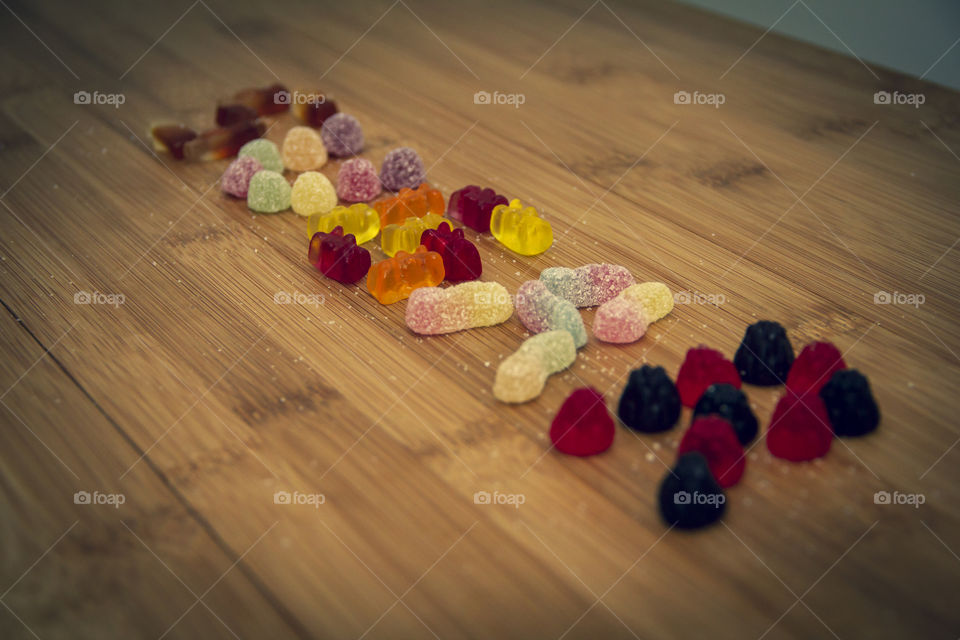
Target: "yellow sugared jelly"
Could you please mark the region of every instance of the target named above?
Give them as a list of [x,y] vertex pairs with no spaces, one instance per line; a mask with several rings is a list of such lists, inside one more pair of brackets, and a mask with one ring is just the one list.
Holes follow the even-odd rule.
[[307,222],[307,238],[312,238],[315,233],[320,232],[330,233],[337,226],[342,226],[345,234],[353,234],[356,238],[356,243],[359,245],[369,241],[376,237],[380,230],[380,218],[377,212],[366,203],[357,203],[349,207],[337,206],[327,213],[309,215]]
[[433,213],[429,213],[421,218],[413,216],[406,218],[402,224],[388,224],[382,228],[381,241],[381,248],[387,256],[392,257],[399,251],[404,251],[412,254],[420,244],[421,234],[428,229],[437,229],[440,224],[447,220],[441,216]]
[[544,252],[552,245],[553,239],[552,227],[547,221],[540,218],[533,206],[523,207],[519,199],[514,199],[507,205],[497,205],[492,212],[490,226],[491,233],[497,240],[509,249],[521,255],[536,255]]

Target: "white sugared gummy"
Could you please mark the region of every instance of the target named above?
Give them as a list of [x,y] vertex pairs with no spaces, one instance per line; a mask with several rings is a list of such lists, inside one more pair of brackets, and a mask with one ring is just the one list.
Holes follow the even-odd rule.
[[412,331],[425,335],[434,335],[499,324],[510,318],[513,312],[513,304],[510,295],[504,286],[495,282],[469,281],[448,288],[426,287],[413,290],[407,304],[405,316],[406,324]]
[[537,334],[527,339],[517,351],[503,361],[498,368],[493,387],[494,397],[505,403],[523,403],[534,399],[540,395],[549,376],[565,369],[574,363],[577,352],[573,337],[567,330],[556,330]]

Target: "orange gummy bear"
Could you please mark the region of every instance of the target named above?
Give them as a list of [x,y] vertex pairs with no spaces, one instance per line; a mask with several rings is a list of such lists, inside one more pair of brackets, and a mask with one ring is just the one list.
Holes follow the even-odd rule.
[[380,215],[382,228],[389,224],[402,224],[405,219],[412,216],[422,217],[428,213],[443,215],[445,208],[444,198],[439,190],[433,188],[427,183],[423,183],[414,190],[407,188],[402,188],[396,196],[375,202],[373,206]]
[[425,287],[435,287],[443,281],[445,274],[442,257],[439,253],[431,251],[421,244],[413,254],[400,251],[393,257],[374,264],[369,270],[367,278],[367,289],[382,304],[390,304],[407,298],[414,289]]

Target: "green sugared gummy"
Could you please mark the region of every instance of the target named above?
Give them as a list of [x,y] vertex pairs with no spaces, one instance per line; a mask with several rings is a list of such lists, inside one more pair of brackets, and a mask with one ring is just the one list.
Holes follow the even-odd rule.
[[255,173],[250,182],[247,200],[248,208],[254,211],[264,213],[274,213],[289,209],[291,202],[291,186],[280,173],[267,170],[263,170]]
[[238,157],[249,156],[255,159],[267,170],[282,173],[284,168],[280,152],[277,146],[274,142],[263,138],[259,138],[246,143],[240,149],[238,153]]

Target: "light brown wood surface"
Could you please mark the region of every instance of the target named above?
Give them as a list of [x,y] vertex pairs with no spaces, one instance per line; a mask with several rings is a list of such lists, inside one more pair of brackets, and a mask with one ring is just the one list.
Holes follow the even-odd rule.
[[[960,632],[960,516],[957,483],[960,260],[958,94],[679,5],[615,2],[446,3],[424,0],[364,4],[291,2],[267,7],[202,0],[196,3],[11,3],[3,9],[0,90],[0,220],[2,544],[0,634],[4,638],[813,638],[955,638]],[[526,336],[516,317],[502,326],[433,338],[418,338],[403,325],[404,303],[382,307],[361,288],[327,281],[307,263],[304,221],[292,213],[256,215],[220,194],[217,181],[227,162],[180,164],[150,152],[144,130],[157,118],[208,125],[217,98],[278,79],[292,87],[323,88],[364,125],[371,161],[400,145],[416,147],[429,167],[429,180],[445,193],[474,182],[534,204],[554,225],[556,243],[540,257],[516,257],[489,237],[478,239],[486,278],[514,290],[547,266],[613,262],[679,290],[723,297],[723,305],[681,304],[635,345],[587,344],[570,370],[551,379],[539,400],[517,407],[498,404],[489,393],[496,367]],[[630,370],[648,361],[675,375],[687,349],[703,342],[732,355],[747,324],[765,318],[783,322],[796,349],[814,339],[832,340],[871,381],[884,418],[876,435],[836,442],[827,458],[804,465],[775,460],[759,438],[721,524],[692,534],[666,528],[656,512],[656,492],[690,414],[667,434],[646,437],[621,429],[604,455],[578,460],[549,450],[548,424],[569,391],[591,384],[614,406]],[[81,90],[124,94],[121,107],[74,105],[72,93]],[[873,104],[878,90],[923,93],[922,108]],[[674,104],[678,90],[725,94],[722,107]],[[924,494],[920,508],[874,504],[875,491]],[[782,390],[747,388],[763,426]],[[473,103],[478,90],[524,94],[520,108]],[[473,503],[477,490],[524,495],[520,508]],[[325,495],[320,507],[274,504],[277,490]],[[73,504],[76,491],[124,494],[122,506]],[[879,291],[924,295],[922,306],[873,304]],[[124,295],[120,306],[74,304],[78,291]],[[322,294],[322,305],[274,304],[277,292]],[[293,120],[285,115],[266,136],[278,142]]]

